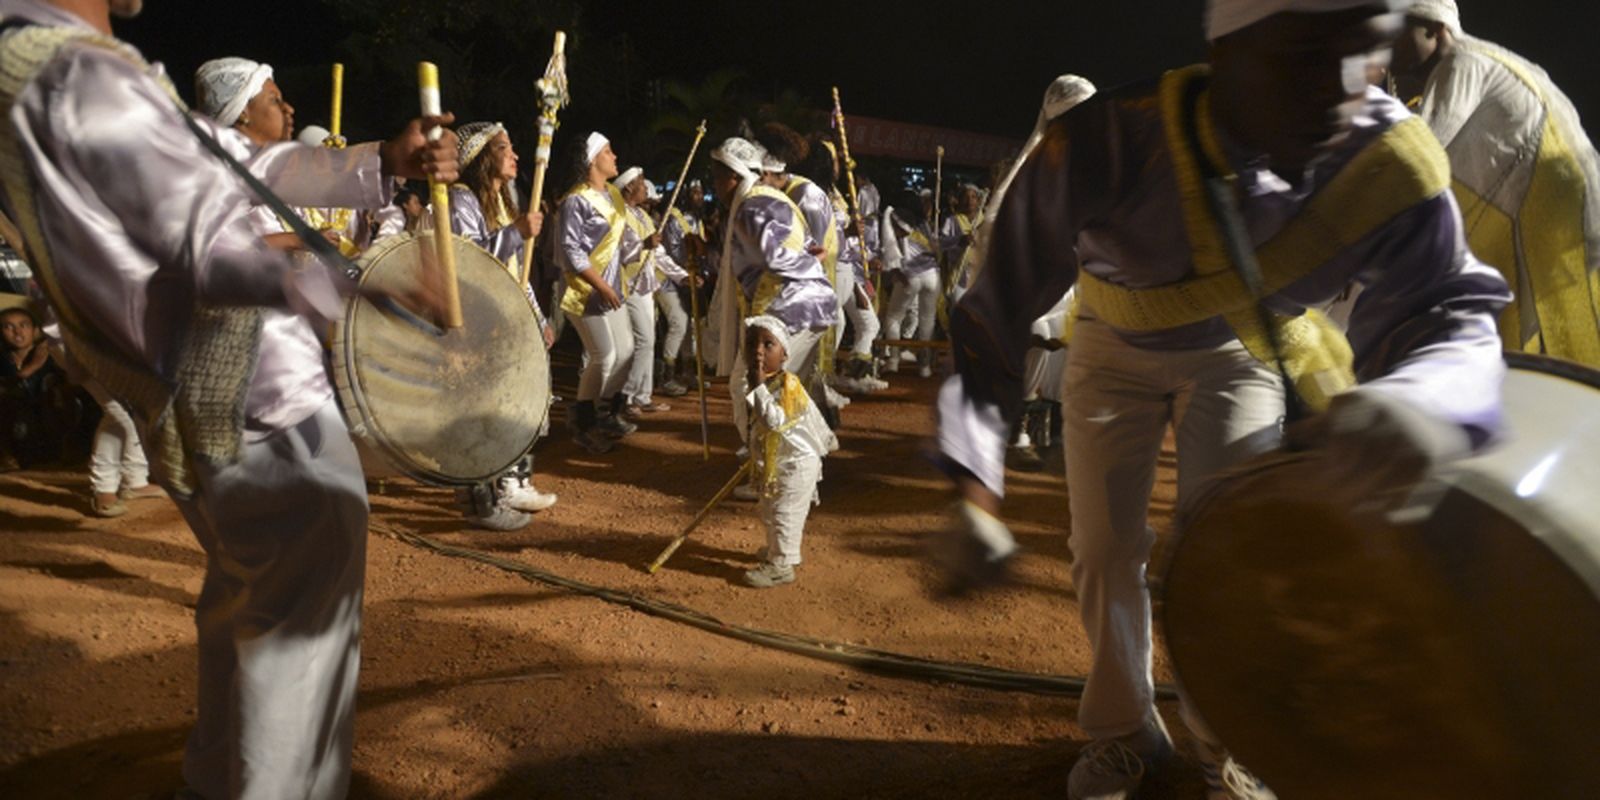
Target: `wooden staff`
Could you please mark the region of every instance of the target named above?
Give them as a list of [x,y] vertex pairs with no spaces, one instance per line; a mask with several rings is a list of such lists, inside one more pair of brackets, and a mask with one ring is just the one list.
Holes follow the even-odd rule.
[[745,461],[738,470],[713,498],[647,568],[648,574],[655,574],[660,568],[681,546],[693,531],[745,477],[750,471],[754,462],[753,458]]
[[[864,270],[870,267],[871,260],[866,241],[866,229],[864,219],[861,213],[854,170],[854,162],[851,157],[844,115],[842,109],[838,87],[833,87],[832,91],[834,104],[833,112],[840,139],[840,155],[843,161],[849,193],[849,205],[859,233],[858,239]],[[881,295],[881,270],[875,277],[874,314]]]
[[[706,133],[706,120],[702,119],[699,124],[687,158],[683,165],[666,209],[662,217],[662,226],[663,230],[677,204],[680,193],[699,147]],[[710,461],[707,405],[706,403],[700,336],[695,336],[695,352],[701,421],[703,460]],[[698,318],[698,287],[691,284],[691,314]],[[655,253],[653,248],[648,255],[643,269],[652,270]]]
[[[541,96],[541,112],[539,120],[539,136],[533,181],[529,204],[533,210],[538,210],[550,159],[553,135],[559,124],[557,116],[559,109],[570,104],[564,52],[566,36],[563,31],[556,31],[554,40],[553,53],[543,77],[535,84]],[[535,243],[527,242],[524,247],[519,277],[519,285],[526,285],[530,278]]]
[[[447,185],[430,179],[430,192],[434,221],[433,233],[445,304],[445,328],[456,329],[463,327],[464,323],[462,315],[449,208],[449,190]],[[420,62],[418,66],[419,90],[422,114],[426,117],[436,117],[442,115],[442,107],[437,66],[430,62]],[[429,141],[436,141],[443,136],[443,128],[435,126],[428,134]]]
[[342,124],[342,104],[344,67],[343,63],[333,63],[332,68],[332,102],[330,122],[330,138],[336,139],[341,136]]
[[944,147],[941,145],[936,147],[936,181],[933,198],[932,225],[932,243],[936,261],[943,269],[944,265],[943,249],[940,243],[941,239],[940,220],[943,199],[942,192],[942,168],[945,152]]

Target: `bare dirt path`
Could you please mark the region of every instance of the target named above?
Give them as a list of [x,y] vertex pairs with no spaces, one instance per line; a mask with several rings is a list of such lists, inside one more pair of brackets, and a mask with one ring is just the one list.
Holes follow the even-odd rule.
[[[370,541],[353,797],[467,797],[1060,798],[1080,739],[1073,700],[884,677],[726,639],[588,598],[572,596],[483,565],[438,556],[375,533]],[[1068,573],[1065,487],[1058,473],[1014,474],[1006,508],[1025,547],[1014,586],[957,601],[939,599],[921,539],[944,520],[946,483],[925,457],[936,381],[900,375],[893,389],[846,408],[841,452],[827,460],[822,505],[811,513],[799,582],[760,592],[736,584],[763,538],[752,506],[731,502],[717,511],[657,577],[641,569],[737,467],[724,387],[712,393],[713,459],[702,464],[694,397],[680,399],[609,456],[582,455],[559,430],[538,452],[537,483],[562,499],[522,533],[466,531],[447,491],[391,480],[373,499],[373,521],[497,554],[550,572],[698,608],[731,622],[932,657],[1048,673],[1082,674],[1088,662]],[[167,797],[177,786],[182,739],[193,719],[195,655],[191,614],[203,567],[202,554],[170,502],[146,500],[115,521],[85,518],[87,480],[78,472],[44,470],[0,477],[0,797]],[[1199,797],[1193,768],[1179,761],[1142,794],[1146,797]],[[1171,461],[1165,461],[1153,508],[1163,526],[1173,494]]]

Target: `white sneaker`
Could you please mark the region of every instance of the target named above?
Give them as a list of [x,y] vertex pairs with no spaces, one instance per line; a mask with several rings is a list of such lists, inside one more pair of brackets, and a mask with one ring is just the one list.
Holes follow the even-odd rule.
[[919,377],[924,378],[929,378],[933,375],[931,367],[923,366],[918,370]]
[[760,492],[752,483],[745,483],[738,486],[732,491],[731,495],[734,499],[743,501],[754,502],[760,500]]
[[1226,750],[1197,739],[1196,750],[1207,785],[1207,800],[1276,800],[1276,794],[1234,759]]
[[547,509],[556,504],[558,498],[555,494],[540,492],[525,478],[507,475],[500,478],[496,485],[503,500],[509,507],[518,511],[532,513]]
[[475,527],[487,530],[506,532],[517,531],[529,525],[532,520],[530,515],[513,509],[503,503],[497,503],[490,513],[481,515],[468,513],[468,520]]
[[850,404],[851,400],[838,392],[831,386],[824,385],[824,390],[826,399],[829,405],[837,409],[842,409]]
[[911,349],[901,350],[899,354],[899,360],[908,363],[914,363],[917,359],[917,354]]
[[765,562],[756,568],[743,574],[746,584],[755,588],[769,588],[794,582],[796,577],[795,570],[793,566],[775,564],[771,562]]
[[1069,775],[1068,800],[1127,800],[1135,796],[1144,777],[1151,765],[1165,758],[1171,751],[1171,742],[1158,716],[1154,724],[1127,736],[1092,741],[1082,749]]

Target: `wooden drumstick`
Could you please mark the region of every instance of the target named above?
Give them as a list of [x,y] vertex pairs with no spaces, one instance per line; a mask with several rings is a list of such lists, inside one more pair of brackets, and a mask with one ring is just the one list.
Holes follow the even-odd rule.
[[[429,183],[434,222],[434,235],[437,259],[443,286],[445,313],[445,328],[458,329],[464,325],[461,307],[449,206],[449,188],[446,184],[430,179]],[[442,107],[437,66],[430,62],[420,62],[418,68],[419,85],[422,115],[426,117],[436,117],[442,115]],[[428,133],[429,141],[436,141],[444,135],[442,127],[436,127]]]
[[330,124],[330,137],[336,139],[341,136],[342,127],[342,103],[344,68],[343,63],[333,63],[332,68],[332,102]]

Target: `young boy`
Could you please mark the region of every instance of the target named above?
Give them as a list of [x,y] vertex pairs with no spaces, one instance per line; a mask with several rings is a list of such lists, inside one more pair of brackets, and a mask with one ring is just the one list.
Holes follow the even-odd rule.
[[838,448],[838,442],[797,376],[783,369],[789,351],[786,325],[775,317],[763,315],[746,319],[745,348],[749,386],[755,387],[745,395],[751,429],[748,439],[754,465],[754,483],[760,494],[759,513],[768,533],[763,563],[745,574],[746,583],[759,589],[793,582],[801,559],[800,548],[804,525],[810,506],[818,502],[815,485],[821,480],[822,457]]
[[0,359],[0,463],[6,469],[52,461],[60,455],[65,428],[52,407],[50,395],[63,381],[61,371],[50,358],[35,317],[23,307],[0,310],[0,341],[4,354]]

